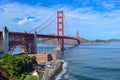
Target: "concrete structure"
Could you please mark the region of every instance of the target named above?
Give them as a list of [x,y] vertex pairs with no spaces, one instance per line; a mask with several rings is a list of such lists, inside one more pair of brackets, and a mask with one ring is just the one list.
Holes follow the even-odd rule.
[[1,31],[0,38],[0,52],[3,52],[4,50],[4,44],[2,34],[2,33]]
[[12,53],[17,46],[19,46],[21,49],[23,53],[37,53],[37,34],[35,31],[34,34],[29,33],[29,34],[25,32],[26,33],[13,32],[9,32],[7,28],[8,27],[3,27],[2,33],[1,31],[0,34],[0,43],[2,43],[0,46],[0,52],[8,53]]
[[53,54],[42,53],[38,53],[40,54],[27,54],[30,56],[35,56],[36,57],[36,61],[39,63],[45,63],[52,60],[53,61],[55,61],[57,59],[56,54],[52,53]]
[[37,32],[34,32],[34,52],[37,53]]
[[9,35],[7,27],[3,27],[3,33],[2,31],[3,39],[3,45],[4,53],[8,53],[9,49]]

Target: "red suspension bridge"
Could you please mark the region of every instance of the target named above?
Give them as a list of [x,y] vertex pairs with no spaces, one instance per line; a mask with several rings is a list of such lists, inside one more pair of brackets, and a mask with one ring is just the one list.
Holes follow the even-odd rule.
[[[25,32],[26,33],[18,32],[8,32],[10,31],[6,28],[8,27],[4,27],[2,31],[0,33],[0,39],[1,43],[4,43],[0,45],[3,47],[0,47],[1,48],[0,50],[3,51],[5,52],[3,53],[9,53],[13,51],[16,47],[16,46],[20,46],[20,47],[22,51],[22,52],[26,53],[30,53],[34,54],[32,53],[37,53],[37,38],[55,38],[56,40],[57,50],[62,50],[66,49],[64,47],[64,39],[71,39],[76,40],[77,44],[80,44],[80,41],[79,32],[77,31],[76,37],[66,36],[64,34],[64,15],[63,11],[57,11],[57,34],[55,35],[37,34],[38,33],[34,32],[34,35],[33,33],[29,33]],[[39,28],[37,26],[36,28],[31,31],[35,31],[35,29]]]

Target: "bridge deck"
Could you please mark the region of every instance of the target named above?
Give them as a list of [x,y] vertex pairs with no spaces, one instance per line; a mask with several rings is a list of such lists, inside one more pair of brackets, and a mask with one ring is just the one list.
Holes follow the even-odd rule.
[[[45,34],[37,34],[37,37],[40,38],[60,38],[71,39],[79,41],[79,40],[74,37],[68,36],[63,36],[51,35],[47,34],[49,35]],[[25,36],[29,36],[34,37],[34,34],[32,33],[28,33],[16,32],[9,32],[9,34],[19,35],[23,36],[27,35]],[[2,32],[0,32],[0,37],[2,34]]]

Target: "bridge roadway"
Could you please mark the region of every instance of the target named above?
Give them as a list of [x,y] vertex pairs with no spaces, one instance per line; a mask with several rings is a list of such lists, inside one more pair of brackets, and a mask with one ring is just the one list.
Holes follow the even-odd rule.
[[[60,36],[47,34],[37,34],[37,38],[60,38],[71,39],[75,40],[79,42],[79,39],[74,38],[76,37],[64,36]],[[33,33],[29,33],[17,32],[9,32],[9,35],[19,35],[23,36],[21,35],[25,36],[23,35],[34,37],[34,34]],[[2,34],[2,32],[0,32],[0,37]]]

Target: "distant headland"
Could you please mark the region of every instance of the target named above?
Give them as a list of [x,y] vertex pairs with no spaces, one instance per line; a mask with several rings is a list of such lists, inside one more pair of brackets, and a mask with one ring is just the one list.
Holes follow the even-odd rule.
[[[89,43],[87,44],[96,43],[105,43],[116,42],[120,42],[120,39],[115,39],[101,40],[102,39],[91,40],[83,38],[80,38],[80,42],[81,44],[85,44]],[[46,38],[42,39],[38,39],[38,43],[40,43],[43,44],[41,43],[48,44],[56,44],[56,39],[53,39]],[[65,44],[75,44],[76,42],[77,41],[66,39],[64,40]]]

